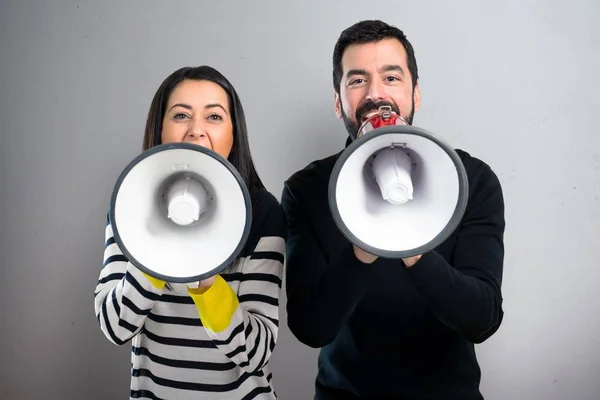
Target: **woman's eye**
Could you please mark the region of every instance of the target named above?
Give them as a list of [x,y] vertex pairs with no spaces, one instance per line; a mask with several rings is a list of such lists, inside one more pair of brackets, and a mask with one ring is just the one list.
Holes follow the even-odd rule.
[[207,118],[215,121],[221,121],[222,119],[222,117],[220,115],[216,114],[212,114]]
[[182,113],[178,113],[174,115],[174,119],[184,119],[189,117],[185,114]]

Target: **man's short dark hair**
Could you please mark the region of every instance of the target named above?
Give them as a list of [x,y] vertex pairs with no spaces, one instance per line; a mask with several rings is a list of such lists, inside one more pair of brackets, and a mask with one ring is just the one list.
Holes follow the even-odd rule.
[[414,88],[418,80],[418,70],[413,47],[407,38],[403,31],[380,20],[365,20],[357,23],[344,30],[341,34],[336,43],[333,54],[333,82],[335,91],[339,93],[343,71],[342,66],[342,57],[347,47],[353,44],[359,44],[372,43],[389,38],[396,38],[404,47],[407,54],[407,63],[411,76]]

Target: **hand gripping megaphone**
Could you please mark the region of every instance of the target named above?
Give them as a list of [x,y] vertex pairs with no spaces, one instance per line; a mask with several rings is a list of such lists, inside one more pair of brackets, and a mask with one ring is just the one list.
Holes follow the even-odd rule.
[[119,175],[111,197],[109,215],[113,230],[115,241],[131,263],[150,276],[174,283],[196,282],[218,273],[231,264],[242,250],[249,236],[252,217],[252,207],[249,192],[240,174],[228,161],[212,150],[191,143],[171,143],[152,147],[134,158]]
[[382,106],[362,123],[356,138],[339,156],[334,166],[329,183],[329,205],[334,221],[344,236],[356,246],[372,254],[387,258],[405,258],[424,253],[440,245],[457,227],[466,209],[469,191],[467,173],[458,154],[447,142],[437,135],[421,128],[411,126],[388,106]]

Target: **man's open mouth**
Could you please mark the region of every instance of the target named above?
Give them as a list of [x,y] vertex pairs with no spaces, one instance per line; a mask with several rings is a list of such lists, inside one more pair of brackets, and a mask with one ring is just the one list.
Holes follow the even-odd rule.
[[371,110],[364,113],[361,119],[361,123],[363,123],[374,115],[378,113],[378,110]]

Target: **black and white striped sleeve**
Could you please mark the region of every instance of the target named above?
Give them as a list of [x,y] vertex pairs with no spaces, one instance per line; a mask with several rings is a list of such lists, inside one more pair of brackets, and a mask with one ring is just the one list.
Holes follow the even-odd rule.
[[228,280],[240,280],[237,296],[232,292],[233,308],[230,322],[221,330],[212,330],[206,327],[206,331],[223,353],[240,367],[251,373],[262,369],[268,362],[277,342],[279,323],[279,304],[282,286],[286,236],[285,221],[281,207],[276,198],[267,193],[260,201],[260,208],[254,222],[257,226],[253,231],[257,233],[253,241],[256,245],[251,253],[241,260],[243,267],[237,272],[229,276]]
[[162,288],[157,287],[143,275],[142,271],[131,264],[115,242],[111,222],[107,219],[105,231],[104,265],[101,271],[94,295],[95,311],[102,331],[111,342],[117,345],[121,345],[127,342],[141,330],[147,316],[154,304],[161,296]]

